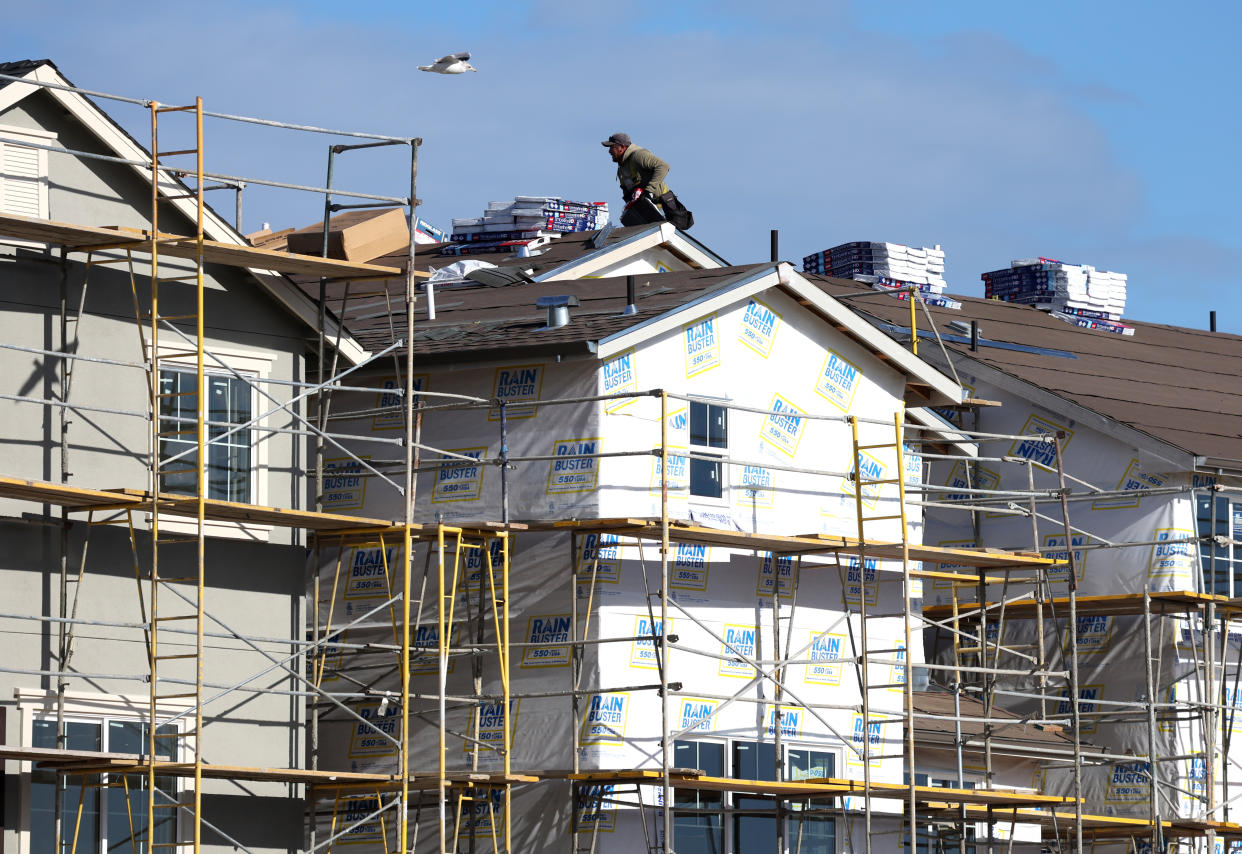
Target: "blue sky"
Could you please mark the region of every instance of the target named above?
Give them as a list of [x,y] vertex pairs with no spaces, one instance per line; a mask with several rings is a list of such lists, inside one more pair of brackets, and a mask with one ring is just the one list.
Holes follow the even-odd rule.
[[[477,216],[490,200],[534,193],[616,202],[612,167],[598,141],[621,129],[671,162],[670,184],[696,213],[695,236],[736,264],[767,259],[769,228],[781,230],[781,255],[790,260],[850,239],[944,246],[951,292],[982,296],[979,274],[1019,257],[1046,256],[1128,273],[1128,317],[1205,329],[1213,308],[1221,330],[1242,334],[1242,217],[1238,207],[1241,55],[1236,46],[1242,7],[1230,3],[1060,2],[770,2],[491,2],[416,4],[408,2],[128,4],[123,14],[108,4],[47,0],[9,10],[0,42],[4,59],[51,57],[77,86],[170,102],[202,97],[210,110],[423,138],[419,190],[425,218],[446,228],[453,217]],[[320,185],[330,138],[212,123],[206,140],[209,170]],[[338,186],[399,196],[408,190],[407,165],[396,151],[345,154],[338,169]],[[248,190],[245,229],[315,222],[322,204],[308,195]],[[471,50],[480,73],[451,77],[418,73],[413,66],[457,50]],[[145,140],[142,111],[108,102],[104,107]]]

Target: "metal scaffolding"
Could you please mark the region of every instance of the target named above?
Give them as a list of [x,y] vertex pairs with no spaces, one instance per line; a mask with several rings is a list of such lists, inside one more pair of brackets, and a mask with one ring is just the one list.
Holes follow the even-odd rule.
[[[332,195],[361,196],[325,186],[325,198],[323,259],[208,241],[203,226],[205,181],[226,178],[203,170],[203,118],[258,121],[204,111],[200,99],[188,108],[151,104],[151,229],[137,234],[2,215],[0,234],[59,245],[66,278],[70,255],[86,255],[86,268],[127,263],[139,305],[134,254],[149,255],[149,314],[137,318],[145,362],[112,364],[143,373],[150,402],[148,412],[110,411],[148,421],[147,489],[113,491],[68,485],[68,412],[89,410],[68,399],[80,336],[69,337],[86,304],[60,299],[61,350],[39,352],[61,365],[65,400],[8,395],[4,398],[61,412],[61,483],[0,476],[0,495],[61,507],[62,557],[56,614],[1,614],[57,627],[57,669],[21,672],[53,677],[58,688],[57,749],[0,748],[0,757],[36,763],[59,774],[58,794],[109,773],[112,786],[142,774],[148,791],[145,830],[131,821],[133,849],[202,845],[204,779],[280,781],[304,787],[308,806],[307,851],[328,851],[350,835],[405,854],[434,831],[441,854],[490,846],[496,853],[513,851],[513,787],[559,783],[569,790],[567,839],[574,851],[595,851],[604,804],[638,810],[648,850],[674,851],[678,817],[697,814],[689,795],[709,791],[768,798],[779,850],[798,850],[786,829],[820,814],[861,825],[862,849],[890,835],[896,848],[1013,844],[1013,825],[1039,825],[1045,844],[1079,852],[1097,840],[1146,838],[1158,849],[1173,839],[1242,838],[1242,826],[1230,822],[1229,756],[1241,662],[1228,640],[1242,601],[1193,591],[1079,597],[1071,510],[1076,501],[1109,496],[1063,470],[1061,436],[1037,438],[1053,447],[1055,487],[1035,487],[1036,461],[983,455],[989,443],[1033,437],[918,426],[900,408],[887,419],[808,413],[805,418],[838,421],[852,433],[850,470],[785,469],[846,482],[852,492],[856,537],[723,531],[673,519],[668,461],[697,453],[673,447],[667,431],[670,402],[698,400],[663,388],[626,394],[659,400],[659,446],[570,456],[597,459],[645,454],[660,466],[659,518],[511,520],[508,471],[549,458],[510,455],[506,403],[414,387],[415,276],[412,252],[406,271],[325,258]],[[712,636],[753,678],[719,702],[770,705],[778,757],[785,711],[796,708],[832,731],[860,766],[859,774],[789,780],[779,762],[772,779],[737,779],[674,766],[671,698],[691,694],[670,677],[671,662],[722,656],[678,641],[666,629],[674,615],[712,633],[670,590],[670,554],[677,543],[709,544],[771,560],[770,653],[759,656]],[[148,673],[106,676],[150,682],[143,754],[128,757],[88,755],[65,746],[64,695],[69,680],[101,676],[70,669],[82,566],[70,567],[67,533],[70,516],[84,514],[87,526],[124,525],[133,549],[141,622],[114,625],[140,634],[148,650]],[[279,400],[255,378],[231,371],[298,428],[213,423],[203,394],[209,369],[230,369],[205,341],[204,266],[211,263],[321,276],[317,372]],[[512,653],[510,587],[517,538],[563,534],[570,548],[571,638],[549,644],[567,650],[572,768],[512,768]],[[287,656],[267,651],[272,639],[240,636],[207,603],[206,526],[211,521],[252,521],[309,532],[314,550],[309,637],[283,638]],[[203,666],[203,644],[212,624],[264,658],[263,671],[286,674],[310,709],[307,767],[261,768],[207,762],[206,705],[228,694],[274,690],[212,681]],[[292,432],[315,441],[316,509],[280,508],[208,498],[206,461],[210,444],[238,430]],[[657,692],[661,704],[658,765],[610,771],[580,769],[582,699],[615,689]],[[1147,691],[1133,702],[1087,703],[1081,698],[1078,620],[1095,614],[1142,617]],[[335,364],[326,282],[376,279],[404,281],[390,346],[347,370]],[[391,358],[398,377],[401,458],[385,465],[358,454],[349,442],[376,439],[332,431],[333,394],[379,390],[348,375]],[[415,521],[417,476],[457,460],[500,468],[502,518],[462,524]],[[600,558],[579,560],[585,535],[637,550],[649,618],[647,635],[592,636]],[[1068,795],[997,785],[1007,697],[1039,702],[1021,723],[1064,732],[1068,743],[1037,761],[1072,774]],[[1035,540],[1030,550],[934,547],[910,541],[911,515],[930,509],[1029,516]],[[849,630],[849,654],[816,659],[791,636],[800,576],[835,573]],[[403,519],[376,519],[324,511],[324,452],[329,445],[401,498]],[[1146,763],[1150,814],[1144,819],[1090,814],[1083,788],[1083,767]],[[423,419],[448,412],[497,413],[497,457],[478,459],[422,444]],[[583,684],[585,652],[602,644],[649,642],[658,681],[642,685]],[[321,767],[321,726],[342,721],[360,728],[396,755],[392,772]],[[334,611],[349,549],[379,549],[384,595],[358,616]],[[1187,619],[1197,687],[1167,699],[1155,664],[1172,619]],[[805,702],[788,673],[811,660],[852,670],[858,697],[835,704]],[[919,724],[952,722],[957,776],[948,787],[930,781],[916,756]],[[963,459],[971,482],[955,488],[906,479],[907,457],[950,459],[949,447],[966,445],[979,453]],[[1084,721],[1144,723],[1148,750],[1114,755],[1083,744]],[[1173,759],[1203,763],[1202,813],[1178,815],[1180,790],[1160,770]],[[915,687],[920,671],[943,676],[958,705],[952,716],[919,710]],[[1194,756],[1164,756],[1157,750],[1159,727],[1189,718],[1200,730]],[[984,460],[1025,467],[1028,489],[980,487],[974,467]],[[158,134],[169,113],[188,113],[196,123],[193,148],[164,151]],[[192,201],[197,217],[193,235],[164,233],[159,206],[178,197]],[[192,314],[162,315],[158,289],[169,280],[192,283],[197,300]],[[409,196],[370,199],[404,202],[415,225],[418,139],[368,137],[412,149]],[[900,612],[876,611],[868,595],[885,580],[900,584]],[[1064,530],[1064,557],[1041,555],[1039,518]],[[161,363],[193,364],[194,390],[164,386]],[[870,627],[876,619],[902,620],[899,645],[877,648]],[[450,694],[448,675],[455,660],[471,663],[473,689],[466,695]],[[946,657],[919,663],[913,653],[925,630],[943,640]],[[868,476],[862,458],[877,451],[895,459],[894,478]],[[414,767],[413,742],[435,736],[435,767]],[[921,606],[924,582],[948,584],[950,605]],[[905,782],[873,780],[874,764],[898,758]],[[154,841],[163,810],[185,831],[178,841]],[[1025,622],[1036,635],[1034,644],[1006,644],[1006,627]],[[857,734],[836,731],[828,717],[843,710],[859,716]],[[601,405],[614,395],[538,400],[535,405]],[[967,785],[965,754],[983,755],[982,785]],[[161,442],[192,434],[194,451],[165,456]],[[188,781],[190,799],[159,796],[168,777]],[[499,739],[483,740],[483,707],[497,708]],[[152,549],[144,564],[135,532],[148,517]],[[450,712],[473,709],[467,732],[450,727]],[[168,479],[189,471],[192,490],[172,491]],[[1151,544],[1097,541],[1082,548],[1134,548]],[[754,462],[723,453],[709,457],[725,467]],[[167,256],[190,262],[170,276],[160,266]],[[1065,572],[1067,595],[1053,595],[1053,574]],[[460,745],[470,768],[454,769],[449,757]],[[166,157],[194,156],[194,167],[170,167]],[[192,417],[172,414],[183,399],[193,399]],[[747,688],[762,684],[772,699],[746,697]],[[347,286],[334,316],[344,319],[351,294]],[[962,711],[963,697],[982,704],[978,716]],[[499,757],[500,770],[483,769],[485,751]],[[900,813],[876,809],[876,800],[901,803]],[[484,673],[495,674],[500,692],[484,690]],[[900,688],[899,708],[877,693]],[[780,561],[788,560],[792,579],[783,590]],[[1059,643],[1045,643],[1048,624],[1058,627]],[[360,702],[377,703],[375,715],[359,714]],[[170,700],[184,701],[185,711],[169,715]],[[897,510],[878,512],[882,494]],[[78,833],[58,826],[58,840]],[[395,674],[398,692],[382,687]]]

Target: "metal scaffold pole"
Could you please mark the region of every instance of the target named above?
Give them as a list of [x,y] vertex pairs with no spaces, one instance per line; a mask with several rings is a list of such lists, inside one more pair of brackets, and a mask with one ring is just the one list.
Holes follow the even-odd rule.
[[[1203,625],[1204,673],[1202,687],[1202,713],[1201,717],[1203,744],[1203,780],[1206,817],[1210,818],[1214,815],[1216,804],[1216,770],[1217,764],[1216,723],[1218,705],[1221,700],[1219,688],[1216,678],[1217,656],[1216,637],[1216,603],[1210,600],[1204,606],[1202,615]],[[1225,650],[1219,650],[1222,665]],[[1210,843],[1212,840],[1212,831],[1208,830]]]
[[1070,524],[1068,502],[1063,461],[1063,444],[1065,433],[1058,431],[1053,437],[1062,515],[1065,533],[1068,571],[1069,626],[1067,631],[1070,650],[1070,683],[1069,690],[1072,721],[1074,762],[1073,777],[1075,851],[1082,851],[1083,831],[1083,806],[1081,718],[1080,697],[1077,593],[1078,581],[1072,529]]
[[[404,300],[406,327],[406,347],[404,411],[404,456],[405,470],[403,504],[402,564],[403,578],[401,589],[402,615],[400,636],[401,650],[401,741],[398,752],[401,779],[398,834],[399,854],[407,854],[410,848],[408,841],[410,762],[410,665],[411,659],[410,628],[412,581],[412,530],[417,484],[415,457],[415,424],[419,417],[413,379],[413,346],[415,291],[415,229],[417,206],[418,139],[411,144],[410,188],[410,223],[409,256],[405,279]],[[328,213],[325,209],[325,247],[326,251]]]
[[[315,436],[314,455],[315,510],[323,510],[324,470],[325,461],[324,456],[325,445],[322,433],[328,429],[328,391],[323,391],[316,398],[316,421],[320,435]],[[317,381],[322,383],[327,372],[327,336],[326,331],[327,309],[327,276],[320,276],[319,281],[317,348]],[[329,145],[321,245],[321,256],[327,258],[329,254],[329,230],[334,169],[337,148]]]
[[446,703],[449,656],[449,644],[448,639],[451,628],[445,618],[447,609],[445,575],[445,527],[438,524],[436,545],[438,565],[437,598],[438,691],[438,743],[437,747],[438,765],[437,792],[438,810],[439,850],[441,854],[449,854],[449,834],[447,814],[447,802],[448,794],[446,774],[446,762],[447,714]]
[[675,854],[674,838],[673,791],[671,783],[669,687],[671,682],[669,664],[668,621],[670,525],[668,485],[668,393],[661,389],[660,396],[661,517],[661,534],[660,637],[659,642],[660,656],[661,740],[662,808],[664,850],[670,854]]
[[[160,463],[161,445],[159,433],[161,378],[159,371],[159,324],[157,319],[159,310],[159,256],[158,243],[153,240],[151,249],[150,270],[150,314],[151,332],[149,356],[151,361],[150,406],[151,432],[149,493],[151,502],[150,528],[151,542],[150,592],[151,606],[150,643],[148,647],[150,675],[147,744],[147,757],[150,767],[147,777],[147,827],[146,854],[155,854],[152,845],[155,818],[154,799],[151,794],[155,785],[154,759],[157,754],[154,736],[157,713],[157,657],[159,650],[157,578],[159,569],[159,516],[158,495],[160,487]],[[151,153],[152,206],[151,221],[153,235],[159,234],[159,216],[158,115],[156,103],[151,103],[150,110],[152,148]]]
[[902,581],[905,664],[903,695],[903,709],[908,789],[908,820],[909,828],[908,849],[913,852],[917,845],[917,789],[915,749],[915,728],[913,652],[913,636],[912,625],[914,618],[911,612],[913,589],[910,567],[908,525],[906,506],[905,448],[904,439],[904,406],[894,415],[897,459],[897,477],[902,549]]
[[1156,681],[1153,664],[1152,617],[1150,586],[1146,584],[1143,595],[1143,626],[1146,688],[1146,709],[1148,745],[1149,799],[1149,815],[1151,839],[1151,848],[1153,852],[1162,850],[1160,827],[1159,784],[1160,778],[1157,742],[1157,719],[1156,715],[1157,695]]

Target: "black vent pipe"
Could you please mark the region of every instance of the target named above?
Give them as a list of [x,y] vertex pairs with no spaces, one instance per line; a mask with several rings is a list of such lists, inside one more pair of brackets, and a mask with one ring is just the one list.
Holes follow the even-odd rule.
[[629,315],[636,314],[636,278],[634,274],[630,274],[626,276],[626,306],[622,313],[624,315]]

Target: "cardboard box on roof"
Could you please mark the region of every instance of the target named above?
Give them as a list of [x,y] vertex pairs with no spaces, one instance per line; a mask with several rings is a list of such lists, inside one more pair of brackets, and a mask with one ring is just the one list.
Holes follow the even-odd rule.
[[[400,207],[382,210],[369,210],[349,211],[330,218],[328,237],[328,257],[357,262],[366,262],[407,247],[409,243],[409,230],[404,210]],[[298,230],[288,236],[289,252],[318,256],[322,254],[322,221]]]
[[276,251],[287,251],[287,238],[295,230],[291,228],[274,231],[265,227],[264,229],[245,235],[247,240],[255,247]]

